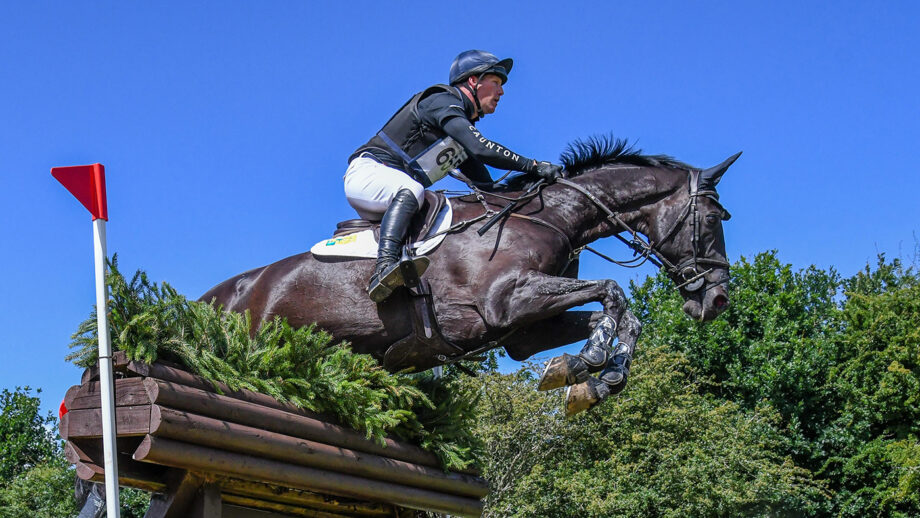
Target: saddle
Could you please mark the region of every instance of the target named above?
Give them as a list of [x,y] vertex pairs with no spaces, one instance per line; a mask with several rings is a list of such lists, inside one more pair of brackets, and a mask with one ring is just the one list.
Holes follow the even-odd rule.
[[[446,203],[446,198],[442,192],[438,191],[434,192],[425,190],[423,202],[419,210],[413,218],[407,233],[407,244],[415,243],[425,237],[433,227],[437,217]],[[337,223],[336,229],[333,233],[334,238],[340,237],[370,229],[374,232],[375,240],[379,240],[379,233],[380,221],[372,221],[364,219],[351,219]]]

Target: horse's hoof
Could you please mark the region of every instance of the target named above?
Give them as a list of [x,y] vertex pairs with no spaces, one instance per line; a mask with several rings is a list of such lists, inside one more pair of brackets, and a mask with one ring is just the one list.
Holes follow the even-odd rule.
[[577,356],[567,354],[563,354],[552,359],[548,362],[540,379],[538,386],[538,390],[543,391],[583,382],[589,378],[587,365]]
[[588,378],[585,382],[570,386],[566,392],[565,413],[566,417],[571,417],[583,411],[591,409],[610,395],[610,390],[606,384],[594,378]]
[[616,395],[623,391],[626,387],[631,363],[631,356],[628,354],[618,354],[612,358],[603,372],[598,377],[602,382],[608,386],[612,395]]

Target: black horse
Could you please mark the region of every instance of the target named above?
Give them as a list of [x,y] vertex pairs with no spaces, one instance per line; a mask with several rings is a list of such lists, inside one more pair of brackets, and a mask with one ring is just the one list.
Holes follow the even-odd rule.
[[[564,153],[565,177],[551,185],[534,187],[526,193],[484,194],[450,199],[455,221],[475,222],[453,230],[430,255],[431,265],[424,277],[430,283],[433,305],[441,335],[459,354],[432,356],[430,361],[415,363],[422,369],[496,347],[503,347],[514,360],[522,360],[540,352],[588,338],[581,355],[557,357],[549,363],[541,383],[541,390],[570,384],[567,407],[570,414],[590,407],[623,388],[641,325],[629,310],[623,290],[612,280],[577,280],[577,255],[596,239],[617,235],[630,243],[640,255],[662,265],[682,293],[686,315],[703,322],[713,319],[727,307],[729,273],[721,224],[730,215],[719,203],[715,185],[740,153],[712,168],[700,170],[664,156],[646,156],[630,149],[622,140],[592,139],[575,143]],[[413,334],[413,324],[407,316],[405,298],[394,297],[375,305],[364,291],[374,266],[374,260],[329,260],[304,253],[243,273],[219,284],[200,297],[231,311],[251,311],[254,326],[281,315],[295,327],[315,323],[339,340],[348,340],[354,350],[381,358],[393,344]],[[521,198],[514,211],[481,236],[476,231],[492,212],[501,209],[513,198]],[[592,301],[601,302],[602,311],[567,311]]]

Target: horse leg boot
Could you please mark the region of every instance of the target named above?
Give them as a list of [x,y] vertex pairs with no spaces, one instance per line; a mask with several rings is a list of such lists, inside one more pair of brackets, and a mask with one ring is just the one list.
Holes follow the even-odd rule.
[[578,355],[563,354],[554,358],[547,363],[538,385],[538,390],[544,391],[585,382],[589,379],[589,374],[601,371],[608,362],[611,350],[611,344],[618,325],[610,315],[604,315],[592,332],[587,341]]
[[585,410],[592,408],[611,395],[616,395],[623,391],[626,386],[636,342],[641,331],[641,324],[633,314],[627,310],[621,319],[620,331],[618,335],[618,343],[604,369],[597,378],[590,377],[584,382],[569,387],[566,394],[566,416],[569,417]]
[[407,276],[417,279],[428,268],[429,260],[425,255],[411,258],[402,252],[403,244],[410,223],[419,206],[414,194],[409,189],[402,189],[396,194],[381,221],[378,254],[375,270],[370,280],[368,291],[370,298],[377,303],[384,301],[395,288],[403,285]]

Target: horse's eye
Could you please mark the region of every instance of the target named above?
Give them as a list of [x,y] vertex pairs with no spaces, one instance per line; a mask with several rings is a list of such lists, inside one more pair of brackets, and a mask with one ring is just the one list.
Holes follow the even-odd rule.
[[707,214],[705,220],[706,218],[706,223],[709,225],[713,225],[717,223],[720,219],[719,215],[713,214]]

